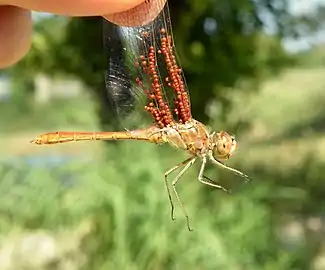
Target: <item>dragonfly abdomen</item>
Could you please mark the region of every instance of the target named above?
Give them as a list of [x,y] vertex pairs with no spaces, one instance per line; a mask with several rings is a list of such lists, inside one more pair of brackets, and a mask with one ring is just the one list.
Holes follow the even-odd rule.
[[54,144],[70,142],[77,141],[102,140],[139,140],[146,141],[158,144],[163,142],[160,132],[155,132],[155,130],[151,128],[146,129],[138,130],[131,131],[111,132],[54,132],[46,133],[42,134],[35,139],[30,142],[39,145],[48,144]]

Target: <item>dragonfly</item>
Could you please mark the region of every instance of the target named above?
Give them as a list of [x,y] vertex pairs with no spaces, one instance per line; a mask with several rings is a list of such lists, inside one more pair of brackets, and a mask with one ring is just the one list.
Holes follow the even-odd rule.
[[[103,22],[105,46],[109,56],[108,65],[105,77],[107,93],[119,117],[124,118],[125,115],[134,116],[139,113],[145,113],[147,117],[151,116],[151,124],[146,127],[130,129],[126,127],[120,131],[94,132],[70,132],[60,131],[41,134],[30,142],[38,145],[42,145],[91,140],[135,140],[158,144],[168,144],[175,148],[187,151],[191,157],[165,171],[164,179],[171,210],[171,219],[175,221],[174,212],[174,203],[172,199],[170,186],[170,174],[178,170],[178,174],[173,180],[171,184],[172,189],[186,219],[188,231],[192,231],[187,212],[179,196],[176,186],[183,175],[197,160],[201,160],[201,164],[197,179],[202,183],[227,192],[230,191],[216,181],[211,179],[204,174],[206,166],[208,162],[243,177],[247,183],[252,179],[242,172],[224,164],[233,154],[238,147],[238,143],[233,135],[225,131],[212,131],[205,125],[192,117],[189,91],[176,52],[168,3],[164,0],[148,0],[139,6],[127,12],[116,14]],[[148,18],[148,20],[137,26],[130,25],[135,19]],[[159,14],[155,19],[149,16],[155,12]]]

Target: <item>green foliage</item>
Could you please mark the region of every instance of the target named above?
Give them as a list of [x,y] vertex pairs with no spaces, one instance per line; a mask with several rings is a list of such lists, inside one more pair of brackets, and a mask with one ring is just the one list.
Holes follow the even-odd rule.
[[[288,171],[285,175],[274,170],[252,168],[248,172],[256,181],[251,184],[242,186],[240,191],[235,192],[230,196],[222,192],[200,184],[196,179],[199,167],[195,166],[179,183],[178,190],[189,213],[194,232],[188,232],[182,212],[176,203],[176,222],[171,222],[169,215],[169,205],[163,179],[163,172],[180,158],[170,158],[170,151],[140,144],[122,143],[120,147],[109,147],[107,157],[93,162],[78,160],[54,167],[45,163],[34,163],[33,169],[22,162],[1,167],[2,179],[0,183],[2,194],[0,201],[0,226],[2,234],[6,234],[14,227],[22,229],[49,229],[54,232],[60,227],[75,229],[78,224],[87,220],[91,225],[91,231],[82,242],[83,250],[88,256],[84,269],[105,269],[109,268],[126,269],[194,269],[199,264],[201,269],[236,269],[240,268],[259,269],[290,269],[301,259],[296,254],[307,250],[312,246],[294,246],[295,253],[286,254],[285,240],[279,240],[277,227],[282,224],[276,210],[279,205],[289,206],[294,203],[305,209],[305,215],[319,211],[308,207],[324,187],[319,175],[324,173],[323,164],[308,162],[300,170]],[[306,180],[316,183],[305,191],[305,196],[291,194],[287,196],[290,186],[303,185],[304,175]],[[225,179],[225,183],[236,181],[238,187],[238,178],[229,173],[214,168],[207,173],[213,175],[214,179]],[[141,151],[141,160],[131,158]],[[311,258],[306,257],[305,265],[309,265]],[[277,187],[273,183],[272,179],[278,179]]]

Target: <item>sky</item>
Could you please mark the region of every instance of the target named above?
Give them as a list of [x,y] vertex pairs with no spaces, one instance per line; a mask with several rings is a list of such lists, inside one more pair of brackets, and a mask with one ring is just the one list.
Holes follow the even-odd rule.
[[[308,49],[317,44],[325,44],[325,29],[317,33],[311,37],[307,37],[296,40],[294,39],[285,39],[283,42],[285,49],[291,52],[297,52]],[[308,14],[314,12],[319,4],[325,5],[325,0],[289,0],[289,4],[290,12],[295,15],[299,15]]]

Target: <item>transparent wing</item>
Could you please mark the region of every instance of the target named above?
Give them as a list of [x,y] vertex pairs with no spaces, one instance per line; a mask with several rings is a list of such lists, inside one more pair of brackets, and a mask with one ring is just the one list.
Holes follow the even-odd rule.
[[[189,95],[184,77],[175,51],[168,5],[166,3],[157,18],[144,25],[136,27],[128,26],[119,26],[104,19],[104,43],[108,65],[105,77],[108,96],[124,129],[133,129],[148,125],[150,122],[162,127],[167,125],[171,122],[187,122],[191,117]],[[149,19],[153,3],[157,3],[157,10],[163,4],[163,0],[145,2],[141,7],[122,14],[118,14],[110,20],[117,21],[121,24],[128,25],[135,21],[134,16],[142,17],[148,15]]]

